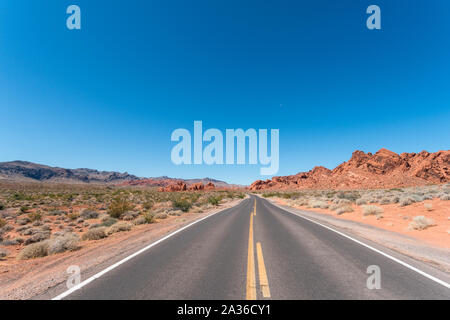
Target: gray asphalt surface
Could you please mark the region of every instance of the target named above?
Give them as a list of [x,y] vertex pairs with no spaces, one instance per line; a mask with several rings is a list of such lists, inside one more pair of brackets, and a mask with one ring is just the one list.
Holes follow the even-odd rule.
[[[180,232],[121,265],[66,297],[66,299],[245,299],[247,290],[250,215],[256,198],[256,213],[253,217],[255,275],[257,299],[264,299],[261,290],[258,257],[256,253],[256,242],[261,244],[270,292],[270,299],[450,299],[450,290],[439,284],[347,238],[277,207],[263,199],[252,197],[231,208],[216,214]],[[381,273],[381,289],[368,290],[366,283],[369,276],[366,271],[370,265],[379,265]]]

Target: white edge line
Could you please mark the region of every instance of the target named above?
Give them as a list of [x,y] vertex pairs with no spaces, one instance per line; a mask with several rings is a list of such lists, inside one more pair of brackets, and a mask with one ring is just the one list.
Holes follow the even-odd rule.
[[287,212],[316,224],[334,232],[359,244],[380,254],[398,263],[411,270],[416,272],[429,279],[449,289],[450,289],[450,284],[421,270],[417,268],[382,251],[360,241],[332,228],[304,216],[300,214],[292,212],[288,209],[282,207],[270,201],[270,203]]
[[134,253],[121,260],[101,271],[68,290],[53,298],[50,300],[60,300],[66,297],[107,273],[140,254],[146,251],[156,245],[171,237],[180,232],[206,219],[224,211],[232,208],[236,206],[234,206],[229,208],[225,208],[216,212],[212,213],[181,228],[176,230],[173,232],[154,242]]

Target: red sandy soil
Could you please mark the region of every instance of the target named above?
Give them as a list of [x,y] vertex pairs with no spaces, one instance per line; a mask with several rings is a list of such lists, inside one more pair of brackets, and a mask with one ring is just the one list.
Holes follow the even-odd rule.
[[[450,210],[449,201],[444,201],[437,199],[414,203],[408,206],[402,207],[397,204],[380,205],[375,204],[385,210],[380,219],[375,216],[364,216],[362,213],[362,207],[354,204],[352,206],[355,212],[350,212],[338,215],[333,211],[326,209],[320,209],[297,206],[294,208],[331,215],[337,218],[355,221],[374,226],[383,229],[406,235],[423,241],[438,247],[450,249]],[[415,216],[424,216],[434,220],[435,225],[423,230],[411,230],[407,227]],[[433,211],[428,211],[424,206],[425,202],[432,204]],[[280,204],[287,205],[286,201],[281,199],[275,200]]]
[[424,151],[417,153],[403,153],[399,155],[386,149],[381,149],[374,154],[355,151],[349,161],[343,163],[332,170],[319,166],[307,172],[301,172],[295,175],[279,177],[264,181],[260,180],[255,181],[248,189],[257,190],[304,189],[363,189],[390,188],[414,186],[421,186],[431,184],[438,184],[450,182],[450,150],[431,153]]

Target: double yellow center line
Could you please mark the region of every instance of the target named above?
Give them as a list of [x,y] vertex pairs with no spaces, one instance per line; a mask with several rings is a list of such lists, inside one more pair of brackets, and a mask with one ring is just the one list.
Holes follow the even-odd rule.
[[[253,212],[250,212],[250,220],[249,235],[248,250],[247,273],[246,298],[248,300],[257,300],[256,289],[255,262],[254,259],[255,254],[254,251],[253,221],[253,217],[256,216],[256,200],[255,198],[254,208]],[[261,244],[259,241],[256,245],[257,249],[257,260],[258,266],[259,282],[262,294],[264,298],[268,298],[271,296],[268,281],[263,255]]]

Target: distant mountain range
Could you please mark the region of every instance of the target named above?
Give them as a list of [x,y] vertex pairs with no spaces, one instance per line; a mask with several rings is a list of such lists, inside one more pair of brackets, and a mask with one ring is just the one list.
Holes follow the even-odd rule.
[[295,175],[276,177],[264,181],[260,180],[256,181],[250,186],[250,190],[307,189],[363,189],[386,188],[404,187],[446,183],[450,182],[450,150],[431,153],[424,151],[417,153],[407,153],[397,154],[386,149],[381,149],[374,154],[356,150],[350,160],[341,164],[332,170],[319,166],[307,172],[301,172]]
[[68,169],[50,166],[23,161],[14,161],[10,162],[0,162],[0,180],[18,182],[39,182],[62,183],[82,183],[105,184],[138,185],[153,186],[157,187],[169,185],[179,181],[182,181],[189,185],[200,182],[206,184],[210,182],[219,187],[226,187],[235,186],[222,181],[209,178],[197,179],[185,179],[171,178],[166,176],[147,178],[143,178],[132,175],[126,172],[125,173],[105,171],[100,171],[92,169],[83,168],[77,169]]

